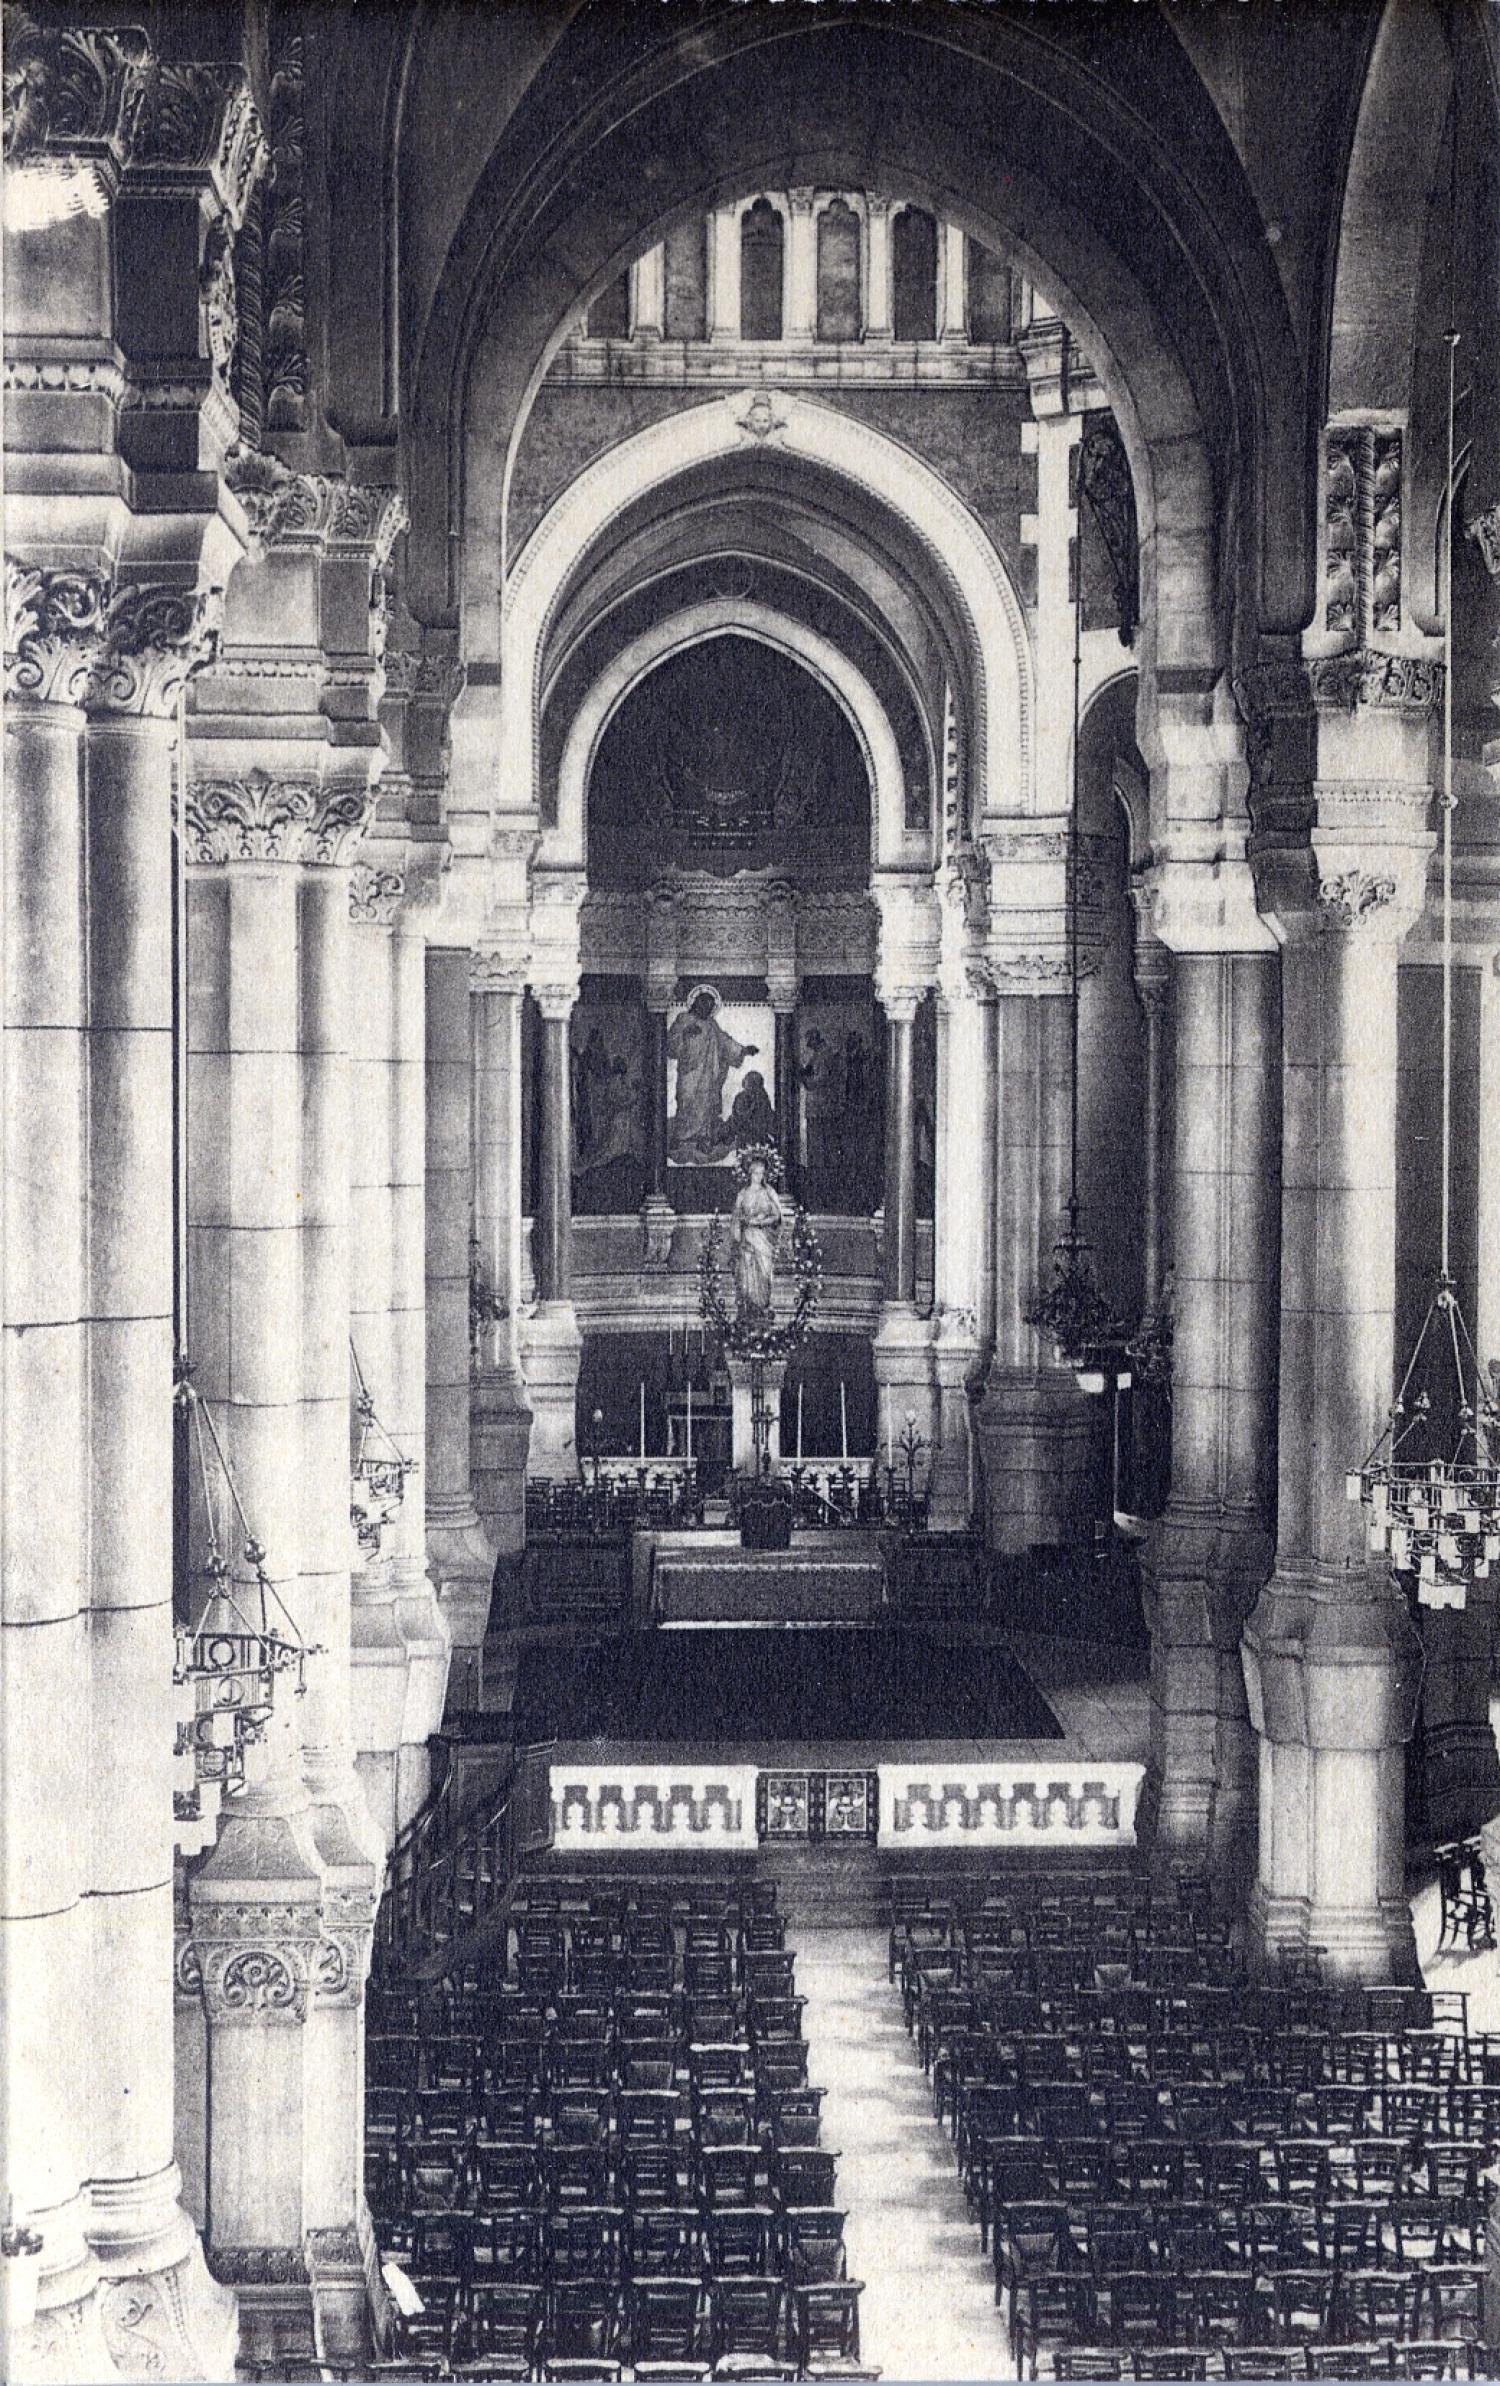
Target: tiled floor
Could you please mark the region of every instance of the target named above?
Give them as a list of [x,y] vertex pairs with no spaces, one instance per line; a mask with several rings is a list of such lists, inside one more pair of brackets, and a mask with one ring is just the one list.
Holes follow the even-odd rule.
[[813,2082],[825,2086],[822,2141],[839,2151],[838,2187],[852,2274],[862,2279],[862,2351],[887,2381],[1004,2380],[1015,2377],[1002,2316],[993,2306],[991,2269],[961,2191],[949,2141],[932,2116],[929,2087],[903,2023],[899,1994],[887,1983],[885,1933],[870,1929],[801,1927],[795,1931],[797,1989],[808,1999],[804,2020]]

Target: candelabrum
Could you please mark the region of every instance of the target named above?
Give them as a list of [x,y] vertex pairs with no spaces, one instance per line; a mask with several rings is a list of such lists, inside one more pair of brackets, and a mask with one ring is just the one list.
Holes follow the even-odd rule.
[[902,1432],[895,1440],[894,1448],[901,1453],[906,1479],[906,1505],[908,1517],[914,1517],[916,1506],[916,1471],[918,1460],[928,1447],[927,1441],[918,1431],[916,1410],[907,1409]]

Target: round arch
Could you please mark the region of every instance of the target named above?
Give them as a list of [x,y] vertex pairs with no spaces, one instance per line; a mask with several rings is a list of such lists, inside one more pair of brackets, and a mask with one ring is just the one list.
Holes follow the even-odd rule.
[[[1086,68],[1075,44],[1031,13],[917,8],[901,15],[856,1],[836,12],[732,11],[642,55],[594,54],[591,13],[573,23],[456,209],[431,307],[411,355],[414,597],[423,618],[451,617],[460,600],[459,551],[495,522],[515,430],[567,315],[685,215],[753,189],[805,184],[876,188],[952,220],[1011,257],[1083,337],[1121,425],[1137,484],[1149,637],[1170,669],[1222,667],[1232,602],[1246,632],[1300,629],[1311,600],[1306,373],[1256,197],[1205,83],[1166,23],[1137,11],[1118,84]],[[514,191],[525,184],[527,222],[515,215]],[[1208,180],[1217,193],[1212,211],[1196,195]],[[1218,521],[1233,553],[1216,557]]]
[[706,601],[656,623],[613,657],[585,696],[568,731],[560,762],[556,826],[542,832],[537,866],[581,871],[586,860],[587,790],[593,760],[609,722],[633,689],[669,658],[710,639],[741,635],[778,651],[807,670],[843,712],[858,743],[870,778],[872,809],[872,859],[877,867],[897,867],[930,860],[931,836],[910,834],[905,827],[905,785],[897,739],[884,708],[868,681],[831,641],[794,617],[762,604],[732,599]]
[[[850,481],[917,539],[947,589],[970,644],[974,692],[971,731],[974,781],[990,814],[1023,814],[1032,808],[1032,656],[1024,615],[1001,557],[948,484],[897,442],[832,408],[783,392],[744,389],[650,425],[596,459],[553,504],[529,539],[505,583],[500,630],[499,751],[514,762],[516,777],[506,790],[506,809],[538,810],[538,741],[542,663],[549,626],[573,576],[626,506],[699,465],[761,443]],[[880,816],[880,842],[883,849],[889,824]]]

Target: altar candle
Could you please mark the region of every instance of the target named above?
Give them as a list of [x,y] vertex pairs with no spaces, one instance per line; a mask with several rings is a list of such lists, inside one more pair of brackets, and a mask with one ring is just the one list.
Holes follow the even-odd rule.
[[841,1378],[840,1387],[841,1455],[842,1461],[848,1462],[848,1443],[846,1389],[845,1382]]
[[643,1462],[646,1457],[646,1389],[642,1378],[639,1389],[639,1456]]
[[800,1466],[803,1458],[803,1384],[799,1381],[797,1393],[796,1452],[797,1461]]
[[691,1373],[687,1379],[686,1401],[686,1458],[690,1466],[693,1455],[692,1432],[692,1401],[693,1387]]

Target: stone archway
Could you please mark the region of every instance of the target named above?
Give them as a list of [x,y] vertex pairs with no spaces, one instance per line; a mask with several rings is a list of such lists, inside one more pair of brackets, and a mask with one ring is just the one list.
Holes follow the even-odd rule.
[[[989,812],[1024,813],[1031,808],[1033,694],[1030,643],[1023,612],[1002,559],[949,484],[894,440],[828,407],[787,393],[742,390],[651,426],[608,452],[574,481],[538,524],[505,584],[499,631],[501,670],[495,717],[499,751],[515,775],[500,790],[501,809],[534,813],[537,806],[537,742],[543,657],[548,628],[573,577],[619,515],[640,497],[704,463],[759,445],[837,474],[916,537],[946,588],[967,635],[974,664],[973,775]],[[894,843],[887,859],[902,858]]]
[[633,641],[609,664],[581,704],[566,737],[560,768],[556,827],[544,831],[537,857],[543,867],[582,869],[585,863],[587,788],[592,761],[608,724],[632,690],[662,662],[705,640],[734,635],[756,640],[800,663],[839,704],[858,742],[870,778],[873,828],[872,853],[879,867],[927,861],[928,832],[914,835],[906,829],[904,773],[894,732],[874,689],[833,643],[793,617],[759,604],[724,598],[670,616]]

